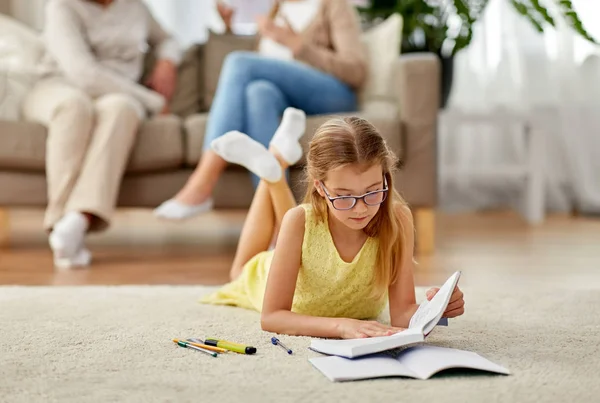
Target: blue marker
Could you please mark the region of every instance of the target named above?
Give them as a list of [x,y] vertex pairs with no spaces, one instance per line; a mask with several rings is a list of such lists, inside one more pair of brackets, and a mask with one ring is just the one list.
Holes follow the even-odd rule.
[[283,348],[283,349],[287,351],[288,354],[292,354],[292,350],[288,348],[279,341],[276,337],[272,337],[271,341],[273,345],[278,345]]

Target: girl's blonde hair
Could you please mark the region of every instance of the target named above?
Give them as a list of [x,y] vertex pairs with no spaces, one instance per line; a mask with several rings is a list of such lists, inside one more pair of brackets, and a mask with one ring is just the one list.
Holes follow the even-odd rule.
[[387,182],[388,194],[379,211],[364,230],[367,236],[379,238],[379,247],[372,285],[375,297],[383,295],[389,285],[395,283],[399,275],[398,262],[402,261],[405,241],[401,218],[396,211],[399,205],[407,205],[394,187],[393,172],[397,165],[397,159],[375,127],[367,121],[358,117],[348,117],[341,119],[331,119],[318,128],[310,143],[305,171],[307,183],[307,191],[303,202],[311,204],[318,220],[324,221],[327,213],[327,202],[318,192],[314,185],[314,181],[325,181],[329,170],[350,164],[364,166],[365,170],[375,165],[380,165]]

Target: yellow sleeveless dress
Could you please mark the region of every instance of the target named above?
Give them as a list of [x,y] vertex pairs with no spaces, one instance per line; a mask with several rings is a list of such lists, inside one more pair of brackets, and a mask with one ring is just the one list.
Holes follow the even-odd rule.
[[[369,237],[351,263],[342,260],[333,242],[326,218],[325,222],[318,222],[310,204],[302,204],[305,211],[305,230],[302,247],[302,255],[292,307],[292,311],[301,314],[328,317],[341,317],[359,319],[375,319],[381,312],[387,303],[387,292],[376,300],[370,295],[370,287],[378,249],[378,240]],[[274,251],[266,251],[258,254],[246,263],[242,273],[237,279],[225,285],[217,291],[202,298],[201,302],[210,304],[239,306],[244,308],[261,311],[268,274]]]

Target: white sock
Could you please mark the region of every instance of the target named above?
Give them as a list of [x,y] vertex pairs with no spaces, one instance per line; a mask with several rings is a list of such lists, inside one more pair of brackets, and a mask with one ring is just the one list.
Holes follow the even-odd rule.
[[196,215],[210,211],[213,207],[213,200],[209,199],[197,205],[189,205],[182,203],[175,199],[169,199],[161,204],[161,205],[154,210],[154,215],[157,217],[170,220],[182,220],[190,218]]
[[301,110],[289,107],[283,113],[282,120],[270,143],[281,155],[288,164],[293,165],[301,159],[303,151],[299,141],[304,134],[306,129],[306,114]]
[[49,242],[56,259],[72,259],[83,247],[83,241],[89,225],[88,219],[81,213],[77,212],[69,212],[60,220],[55,224],[52,232],[49,237]]
[[211,144],[212,149],[226,161],[243,166],[261,178],[271,182],[276,182],[280,180],[282,176],[282,170],[280,165],[275,156],[268,151],[264,146],[243,133],[236,131],[231,131],[214,140]]
[[86,248],[82,246],[72,257],[68,258],[60,258],[55,256],[54,260],[54,264],[57,269],[63,270],[67,270],[76,267],[80,267],[89,266],[91,262],[92,257],[90,251]]

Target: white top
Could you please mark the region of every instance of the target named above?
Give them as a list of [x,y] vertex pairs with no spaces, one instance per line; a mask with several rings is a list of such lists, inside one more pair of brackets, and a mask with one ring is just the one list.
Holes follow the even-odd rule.
[[[298,1],[284,1],[281,5],[278,14],[275,19],[275,23],[280,26],[286,26],[284,16],[291,26],[293,30],[299,33],[305,30],[315,18],[320,8],[321,0],[302,0]],[[289,60],[293,59],[292,51],[288,48],[276,42],[269,38],[263,37],[259,44],[259,53],[267,57],[271,57],[285,60]]]
[[142,0],[116,0],[107,8],[90,0],[48,0],[46,5],[45,26],[42,36],[46,50],[40,66],[43,75],[52,76],[56,75],[63,76],[70,82],[87,92],[90,96],[95,97],[114,92],[127,93],[140,101],[151,112],[159,112],[164,107],[165,99],[159,94],[137,83],[142,75],[145,53],[150,45],[157,49],[157,57],[171,60],[178,65],[183,54],[177,43],[158,23]]

